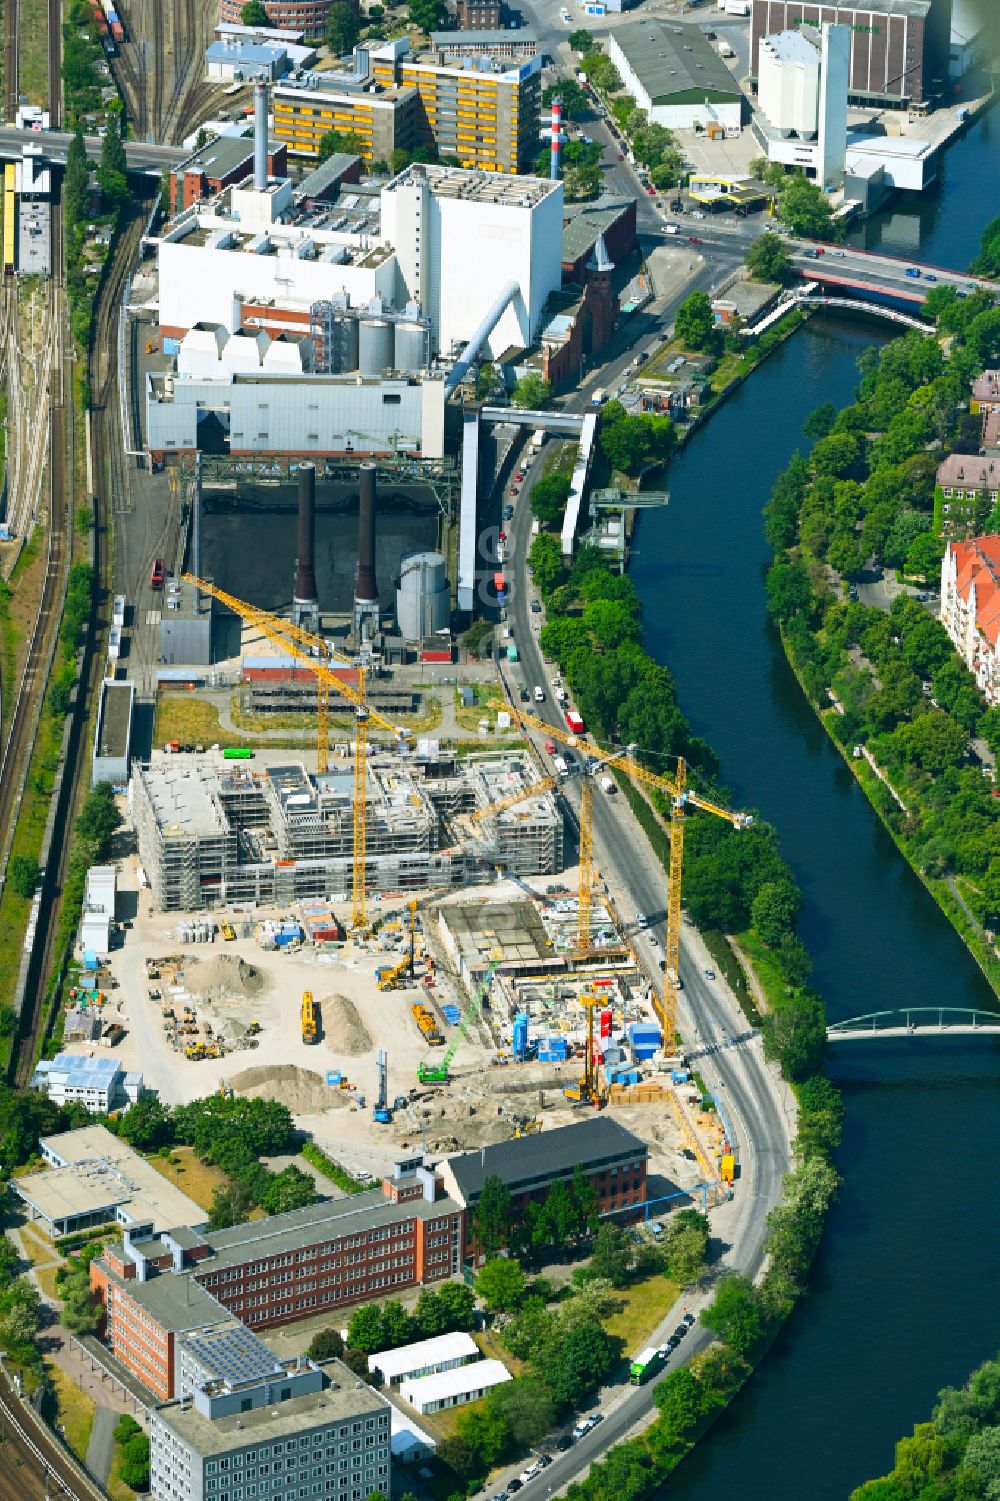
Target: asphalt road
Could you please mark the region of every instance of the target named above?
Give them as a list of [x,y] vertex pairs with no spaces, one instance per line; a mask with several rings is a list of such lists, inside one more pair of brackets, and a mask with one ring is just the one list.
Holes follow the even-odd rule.
[[[761,1039],[749,1031],[735,998],[720,979],[708,980],[709,958],[694,929],[682,929],[680,971],[684,987],[680,1000],[680,1030],[707,1086],[715,1092],[737,1148],[741,1169],[732,1203],[713,1212],[713,1234],[720,1253],[713,1270],[734,1269],[755,1277],[763,1262],[768,1211],[779,1201],[782,1175],[789,1169],[791,1125],[787,1098],[773,1070],[764,1063]],[[650,920],[649,929],[638,937],[637,946],[651,979],[663,983],[659,965],[664,937],[666,877],[623,798],[594,793],[594,863],[628,920],[641,912]],[[545,688],[546,702],[529,705],[533,714],[562,729],[566,726],[551,697],[554,668],[543,663],[537,633],[544,616],[531,613],[532,590],[525,567],[531,536],[530,490],[543,468],[544,449],[530,467],[507,532],[510,542],[506,571],[512,593],[508,615],[520,652],[520,664],[511,667],[510,683],[517,700],[522,684],[530,693],[536,684]],[[526,1498],[545,1497],[564,1488],[648,1415],[654,1404],[655,1382],[638,1388],[620,1384],[600,1392],[594,1405],[606,1415],[600,1424],[522,1489]],[[696,1313],[712,1296],[708,1289],[675,1305],[648,1343],[661,1344],[676,1326],[684,1309]],[[710,1344],[711,1335],[697,1323],[665,1366],[665,1374]],[[578,816],[579,784],[572,778],[560,789]],[[592,377],[610,385],[614,379],[605,367]],[[511,1469],[495,1483],[497,1493],[517,1470]],[[545,738],[540,732],[534,738],[540,750]]]

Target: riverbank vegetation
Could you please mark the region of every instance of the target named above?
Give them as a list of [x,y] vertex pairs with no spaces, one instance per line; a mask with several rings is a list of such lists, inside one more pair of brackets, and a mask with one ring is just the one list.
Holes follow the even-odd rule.
[[900,1440],[896,1447],[894,1467],[889,1474],[867,1482],[852,1492],[851,1501],[937,1501],[992,1501],[1000,1492],[1000,1357],[980,1366],[963,1387],[942,1389],[930,1421],[915,1425],[912,1436]]
[[[970,381],[1000,350],[1000,314],[983,295],[959,299],[951,289],[937,289],[929,298],[941,337],[913,333],[861,356],[857,400],[840,412],[821,408],[806,426],[817,440],[806,458],[797,453],[777,482],[765,514],[767,535],[776,553],[767,581],[770,611],[781,627],[786,649],[801,682],[895,840],[969,943],[995,988],[1000,988],[1000,968],[989,933],[1000,925],[1000,799],[994,797],[990,763],[1000,749],[1000,713],[988,706],[941,624],[928,609],[937,591],[944,547],[942,506],[935,503],[935,472],[943,453],[965,442]],[[970,529],[1000,528],[1000,511],[986,501],[983,514],[967,518]],[[892,583],[891,569],[918,580],[919,596]]]

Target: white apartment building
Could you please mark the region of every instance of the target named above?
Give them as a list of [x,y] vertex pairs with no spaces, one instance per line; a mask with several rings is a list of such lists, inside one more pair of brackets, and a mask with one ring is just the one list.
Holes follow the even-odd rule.
[[92,1057],[61,1052],[52,1060],[39,1060],[31,1081],[32,1087],[45,1090],[51,1100],[59,1106],[72,1103],[82,1104],[90,1113],[106,1114],[134,1103],[145,1092],[142,1073],[127,1071],[114,1059],[107,1057]]
[[990,705],[1000,702],[1000,535],[989,535],[948,544],[942,564],[941,581],[941,621]]
[[301,1356],[279,1373],[264,1368],[244,1339],[246,1330],[233,1330],[228,1351],[222,1339],[213,1351],[211,1377],[195,1388],[192,1395],[154,1407],[150,1420],[150,1491],[153,1501],[328,1501],[364,1501],[373,1491],[391,1492],[390,1405],[337,1360],[319,1366]]

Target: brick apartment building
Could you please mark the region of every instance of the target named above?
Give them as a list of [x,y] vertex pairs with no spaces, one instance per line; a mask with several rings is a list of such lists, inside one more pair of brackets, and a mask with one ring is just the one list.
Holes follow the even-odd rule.
[[[299,31],[310,37],[321,37],[324,32],[333,0],[264,0],[269,27]],[[218,18],[220,23],[241,24],[244,0],[220,0]],[[357,11],[357,0],[346,0]]]
[[259,1331],[452,1278],[471,1252],[471,1215],[487,1177],[497,1174],[510,1188],[514,1209],[545,1194],[555,1181],[571,1181],[578,1166],[597,1192],[601,1214],[634,1214],[646,1197],[647,1145],[613,1120],[604,1116],[444,1160],[432,1170],[419,1157],[398,1163],[394,1174],[375,1189],[215,1232],[183,1228],[157,1232],[148,1224],[130,1229],[91,1264],[91,1286],[105,1309],[105,1337],[117,1359],[163,1402],[180,1393],[184,1343],[198,1333],[238,1323]]
[[852,102],[865,105],[908,100],[923,104],[947,83],[951,24],[951,0],[869,0],[868,4],[839,3],[835,0],[753,0],[751,55],[751,73],[756,79],[761,38],[805,24],[818,27],[826,22],[847,25],[851,32],[849,87]]

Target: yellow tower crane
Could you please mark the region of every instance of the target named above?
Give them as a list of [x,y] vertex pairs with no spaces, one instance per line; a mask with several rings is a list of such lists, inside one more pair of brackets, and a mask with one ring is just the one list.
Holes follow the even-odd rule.
[[355,707],[355,752],[353,802],[353,852],[352,931],[367,927],[366,913],[367,734],[369,721],[392,734],[397,740],[404,741],[408,733],[368,707],[365,698],[365,672],[358,666],[358,688],[343,682],[328,665],[330,658],[352,667],[356,666],[330,648],[324,640],[281,618],[239,599],[214,585],[187,573],[185,580],[219,601],[248,623],[257,627],[270,641],[310,667],[316,678],[318,689],[318,727],[317,762],[320,773],[328,770],[328,701],[331,688]]
[[[688,804],[725,819],[739,830],[753,823],[752,815],[729,810],[690,791],[686,785],[686,764],[680,757],[673,779],[649,771],[626,752],[607,756],[634,780],[662,791],[670,798],[670,852],[668,870],[665,981],[662,999],[654,993],[654,1003],[664,1030],[664,1046],[672,1047],[676,1030],[682,891],[683,849],[685,810]],[[581,799],[581,862],[579,905],[581,912],[586,908],[587,936],[589,941],[590,888],[592,852],[592,795]],[[592,740],[565,731],[511,706],[511,716],[523,726],[529,726],[568,745],[600,756],[600,750]],[[583,788],[592,787],[592,776],[584,779]]]

